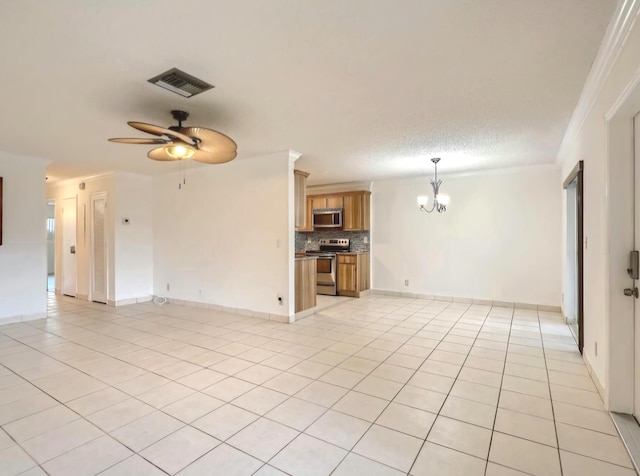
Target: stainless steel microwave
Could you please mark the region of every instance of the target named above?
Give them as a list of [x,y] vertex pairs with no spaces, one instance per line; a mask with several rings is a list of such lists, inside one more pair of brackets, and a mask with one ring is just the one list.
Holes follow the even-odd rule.
[[342,228],[343,224],[343,209],[317,209],[313,211],[313,228]]

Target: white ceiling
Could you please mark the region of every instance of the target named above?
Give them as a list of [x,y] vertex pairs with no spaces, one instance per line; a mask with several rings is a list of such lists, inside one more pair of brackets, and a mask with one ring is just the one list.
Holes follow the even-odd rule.
[[[442,156],[441,172],[553,163],[564,133],[617,1],[613,0],[185,0],[22,0],[4,3],[0,24],[0,62],[3,71],[0,86],[0,150],[51,159],[48,174],[55,179],[115,170],[152,174],[175,170],[176,164],[155,162],[146,158],[147,146],[112,144],[106,138],[145,136],[125,124],[129,119],[166,126],[173,124],[169,111],[178,107],[192,113],[186,125],[210,127],[231,136],[238,144],[239,159],[290,148],[303,154],[296,167],[311,173],[310,184],[352,181],[432,173],[429,157]],[[174,66],[215,85],[214,89],[188,100],[147,83],[148,79]]]

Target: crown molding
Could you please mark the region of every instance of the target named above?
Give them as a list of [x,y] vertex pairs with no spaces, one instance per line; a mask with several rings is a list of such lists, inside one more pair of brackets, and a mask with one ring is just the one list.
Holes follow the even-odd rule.
[[110,178],[116,176],[114,171],[107,172],[91,175],[75,177],[59,180],[54,180],[47,182],[48,185],[53,186],[64,186],[73,184],[73,185],[77,184],[81,182],[90,182],[98,180]]
[[574,144],[606,81],[624,45],[640,11],[640,0],[621,0],[609,25],[588,76],[562,141],[556,157],[556,163],[560,164],[563,158]]
[[624,105],[633,93],[640,85],[640,68],[638,68],[632,79],[623,91],[610,109],[605,116],[607,122],[611,121],[615,115]]
[[295,162],[296,161],[302,156],[302,154],[298,152],[293,150],[289,150],[289,155],[290,159]]

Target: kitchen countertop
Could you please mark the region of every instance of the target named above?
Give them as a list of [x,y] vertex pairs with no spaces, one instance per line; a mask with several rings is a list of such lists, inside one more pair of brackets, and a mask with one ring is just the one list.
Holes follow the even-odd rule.
[[310,256],[304,255],[300,255],[296,254],[295,259],[298,260],[313,259],[317,259],[318,257],[319,256],[314,256],[308,255]]
[[[370,252],[368,251],[351,251],[347,252],[339,251],[334,253],[344,255],[350,255],[367,254]],[[300,256],[304,256],[300,253],[296,252],[296,257]],[[316,255],[305,255],[309,257],[314,256],[318,256]],[[333,253],[331,252],[326,252],[329,253]],[[316,251],[318,250],[314,250],[312,251]]]

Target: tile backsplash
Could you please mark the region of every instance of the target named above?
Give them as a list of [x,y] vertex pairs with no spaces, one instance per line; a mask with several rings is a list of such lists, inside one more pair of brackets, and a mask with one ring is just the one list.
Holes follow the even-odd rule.
[[[309,250],[319,250],[319,239],[346,238],[350,239],[350,251],[355,252],[368,252],[370,244],[369,231],[356,231],[324,230],[326,231],[302,232],[295,232],[295,248],[296,252],[303,252]],[[365,236],[367,242],[365,244]]]

